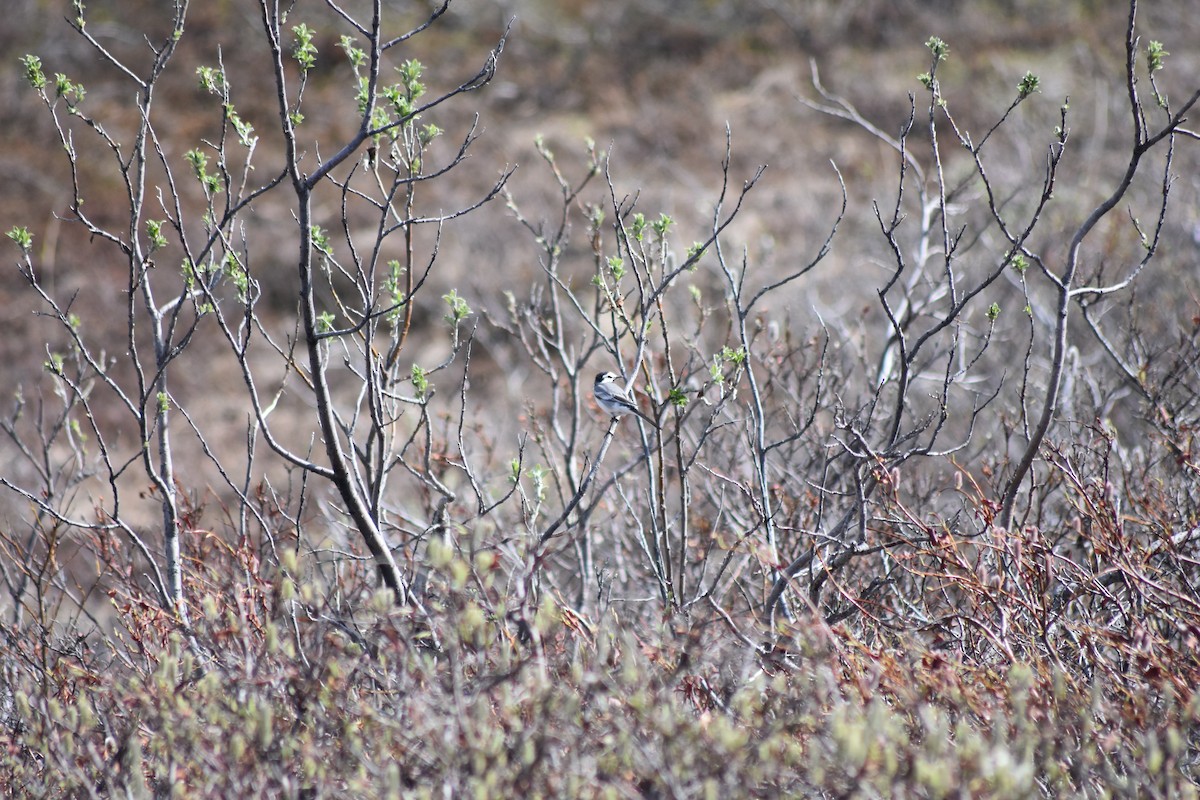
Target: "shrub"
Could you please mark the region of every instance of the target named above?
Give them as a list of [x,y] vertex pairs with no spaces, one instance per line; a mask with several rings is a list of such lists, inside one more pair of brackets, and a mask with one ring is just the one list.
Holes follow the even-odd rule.
[[[842,197],[810,251],[765,256],[733,243],[737,220],[756,200],[766,168],[739,175],[730,127],[705,223],[651,207],[618,189],[620,165],[589,141],[579,165],[537,140],[541,174],[558,195],[545,215],[510,185],[507,167],[471,201],[433,213],[448,176],[464,171],[479,129],[448,112],[494,79],[509,32],[464,73],[422,62],[402,47],[443,20],[448,3],[407,28],[379,3],[364,17],[333,4],[305,19],[261,2],[261,35],[276,106],[270,127],[237,99],[240,80],[218,53],[195,73],[213,131],[188,141],[163,122],[158,93],[188,32],[182,3],[144,66],[103,45],[77,2],[73,28],[136,92],[135,108],[110,121],[81,84],[27,55],[22,73],[51,118],[73,179],[67,217],[123,268],[118,359],[108,327],[40,269],[36,229],[10,227],[27,290],[59,329],[44,361],[46,393],[18,398],[3,427],[23,466],[0,481],[28,511],[0,534],[9,607],[4,623],[1,763],[12,793],[61,795],[338,796],[1195,796],[1199,602],[1193,576],[1200,531],[1194,476],[1197,322],[1188,317],[1164,346],[1137,323],[1147,313],[1135,291],[1157,267],[1177,152],[1196,137],[1184,124],[1200,92],[1174,103],[1158,83],[1171,62],[1162,43],[1140,44],[1133,2],[1124,38],[1132,136],[1121,174],[1092,207],[1053,205],[1073,181],[1069,105],[1059,102],[1051,132],[1021,127],[1026,108],[1045,103],[1037,74],[1027,70],[983,134],[970,132],[940,82],[955,45],[933,36],[900,133],[890,135],[813,75],[812,106],[894,153],[895,194],[872,205],[878,273],[871,315],[813,322],[787,310],[788,292],[830,269],[852,201],[841,171],[829,172]],[[442,230],[500,197],[538,265],[533,279],[491,297],[437,284]],[[643,413],[596,428],[592,376],[614,370]],[[308,117],[318,77],[329,82],[350,132],[318,134]],[[188,369],[199,359],[224,363],[231,386],[194,386]],[[107,168],[123,200],[94,213],[92,175]],[[1036,135],[1045,158],[1033,174],[1012,168],[1012,152]],[[294,314],[265,301],[266,279],[295,299]],[[519,416],[508,390],[517,382],[530,399]],[[1125,202],[1141,210],[1118,226],[1110,214]]]

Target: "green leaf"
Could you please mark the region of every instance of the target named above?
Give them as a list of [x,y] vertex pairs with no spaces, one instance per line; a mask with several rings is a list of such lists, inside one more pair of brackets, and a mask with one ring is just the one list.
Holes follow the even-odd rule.
[[63,376],[65,359],[63,355],[59,353],[50,353],[48,360],[43,363],[44,368],[51,373],[58,376]]
[[312,225],[310,228],[311,239],[313,248],[327,256],[331,254],[331,250],[327,232],[318,225]]
[[1154,72],[1162,69],[1164,65],[1165,57],[1171,54],[1165,50],[1163,43],[1156,41],[1151,41],[1147,46],[1147,64],[1150,71]]
[[241,302],[245,303],[249,296],[250,279],[248,274],[234,252],[227,252],[223,261],[224,274],[234,285],[238,293],[238,297]]
[[150,219],[146,220],[147,235],[149,239],[149,249],[151,253],[166,246],[168,242],[163,232],[164,221]]
[[739,365],[745,362],[746,355],[746,351],[744,347],[740,347],[736,349],[724,346],[718,357],[723,361]]
[[426,146],[435,138],[441,135],[444,131],[437,126],[431,123],[423,126],[419,133],[419,139],[422,146]]
[[32,247],[32,235],[26,227],[16,226],[8,231],[6,235],[20,247],[22,251],[28,253]]
[[318,51],[313,41],[315,31],[302,23],[291,28],[295,38],[292,54],[304,73],[312,69],[315,65],[315,59]]
[[185,159],[192,166],[194,176],[203,184],[207,185],[209,181],[209,176],[207,172],[208,158],[207,154],[197,149],[187,151],[184,155]]
[[939,62],[945,60],[949,51],[949,46],[945,41],[936,36],[932,36],[926,41],[925,45]]
[[391,308],[387,313],[385,319],[394,326],[400,318],[405,299],[405,290],[401,280],[404,273],[401,263],[395,259],[387,261],[388,272],[383,281],[382,288],[389,297]]
[[415,363],[411,367],[411,377],[414,389],[419,397],[423,398],[427,395],[429,387],[427,372],[421,367]]
[[633,222],[631,232],[634,238],[638,241],[642,241],[646,224],[645,215],[639,212],[633,215]]
[[652,227],[658,237],[661,238],[665,237],[674,221],[671,217],[664,213],[661,213],[659,219],[652,224]]
[[1040,79],[1031,72],[1027,72],[1018,85],[1018,98],[1022,100],[1034,93],[1040,91]]
[[56,73],[55,77],[56,95],[65,99],[68,103],[68,107],[73,107],[83,100],[86,93],[85,88],[80,84],[73,83],[64,73]]
[[714,355],[710,369],[710,376],[713,381],[719,384],[724,383],[725,378],[722,366],[722,362],[719,356]]
[[25,78],[32,88],[39,91],[45,87],[46,83],[46,78],[42,68],[42,63],[40,58],[34,55],[28,54],[21,58],[21,62],[25,69]]
[[446,302],[449,307],[449,312],[443,317],[446,321],[456,326],[464,319],[471,314],[472,310],[465,300],[457,295],[456,289],[452,289],[449,293],[443,295],[442,299]]
[[539,503],[545,499],[548,470],[541,465],[537,465],[529,469],[528,473],[533,482],[534,488],[534,493]]
[[250,148],[256,145],[258,140],[253,134],[254,128],[240,117],[232,104],[225,104],[225,110],[227,119],[234,128],[238,136],[240,144],[245,147]]
[[619,281],[623,278],[627,271],[624,265],[624,260],[618,256],[612,256],[607,259],[607,265],[615,280]]
[[223,95],[225,86],[225,76],[222,69],[204,66],[199,66],[196,70],[201,88],[210,93],[219,96]]
[[352,37],[346,35],[340,36],[339,46],[343,49],[351,63],[352,68],[356,71],[367,63],[367,55],[364,50],[354,45]]
[[397,68],[404,81],[405,87],[411,99],[417,99],[425,93],[425,87],[419,80],[424,70],[423,64],[416,60],[407,60],[404,64]]

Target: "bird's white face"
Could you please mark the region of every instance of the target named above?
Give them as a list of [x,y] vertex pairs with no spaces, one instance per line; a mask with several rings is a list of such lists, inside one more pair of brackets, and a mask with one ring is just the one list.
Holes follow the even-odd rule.
[[594,394],[597,404],[604,410],[616,418],[632,413],[637,415],[653,425],[653,421],[639,410],[634,400],[629,397],[616,374],[609,372],[603,372],[596,375],[594,386]]

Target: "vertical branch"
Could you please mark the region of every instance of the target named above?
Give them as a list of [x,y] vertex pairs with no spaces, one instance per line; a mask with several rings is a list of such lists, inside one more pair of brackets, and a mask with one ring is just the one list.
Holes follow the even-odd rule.
[[[297,271],[301,318],[318,423],[332,475],[331,479],[341,498],[350,517],[372,556],[382,581],[393,593],[397,604],[407,603],[408,597],[406,582],[377,523],[371,514],[360,487],[356,484],[335,418],[327,368],[327,349],[324,344],[325,337],[318,329],[313,276],[313,224],[311,216],[312,194],[317,176],[305,176],[300,169],[296,131],[293,122],[284,67],[278,3],[262,0],[261,11],[272,52],[281,127],[284,138],[288,169],[297,201],[298,237],[298,254]],[[372,42],[378,42],[380,32],[377,25],[371,31]]]
[[1057,290],[1052,357],[1046,392],[1039,417],[1030,439],[1005,487],[1001,497],[1001,509],[997,522],[1000,527],[1011,528],[1016,500],[1036,458],[1057,411],[1068,349],[1068,322],[1071,303],[1074,296],[1074,282],[1083,245],[1098,223],[1119,204],[1129,190],[1144,155],[1165,139],[1170,142],[1186,120],[1185,115],[1200,99],[1200,91],[1195,92],[1152,136],[1146,132],[1144,112],[1138,92],[1136,71],[1137,39],[1135,30],[1137,1],[1131,0],[1126,33],[1126,84],[1133,127],[1133,141],[1125,171],[1108,197],[1096,207],[1075,231],[1068,248],[1065,265],[1061,276],[1049,275]]

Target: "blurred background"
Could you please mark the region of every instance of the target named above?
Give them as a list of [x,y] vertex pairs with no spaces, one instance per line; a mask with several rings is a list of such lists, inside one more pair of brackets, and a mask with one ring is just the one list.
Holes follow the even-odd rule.
[[[732,136],[731,184],[736,188],[762,164],[769,168],[729,235],[762,275],[812,258],[834,219],[841,194],[833,163],[845,178],[850,206],[829,260],[770,308],[802,333],[824,319],[883,324],[874,293],[888,256],[870,202],[895,202],[896,153],[848,122],[821,114],[800,101],[815,98],[812,75],[892,136],[909,116],[914,92],[918,119],[927,100],[917,76],[930,68],[925,41],[934,34],[949,43],[950,55],[939,71],[944,95],[960,126],[979,135],[1004,114],[1026,70],[1039,75],[1041,92],[1021,107],[991,151],[991,174],[1010,199],[1038,186],[1063,101],[1070,97],[1070,137],[1047,233],[1036,243],[1053,262],[1083,214],[1102,198],[1126,164],[1130,129],[1123,85],[1125,4],[1108,2],[820,0],[603,0],[455,0],[443,21],[403,45],[398,57],[422,60],[431,95],[470,78],[511,24],[496,80],[486,88],[434,110],[427,118],[447,131],[438,146],[448,158],[478,114],[480,136],[466,165],[423,188],[417,205],[430,215],[460,207],[481,198],[505,168],[518,167],[508,186],[527,218],[553,214],[558,185],[533,148],[542,135],[569,178],[584,175],[586,140],[611,154],[611,175],[617,196],[640,194],[639,210],[675,217],[680,245],[706,237],[719,190],[727,126]],[[77,297],[72,307],[94,337],[125,316],[125,267],[113,248],[96,246],[81,227],[58,218],[68,212],[71,178],[50,118],[23,80],[20,56],[38,54],[48,75],[61,71],[87,87],[85,109],[119,137],[128,129],[134,85],[101,59],[69,26],[67,2],[9,0],[0,39],[0,94],[7,112],[0,121],[0,226],[26,225],[35,236],[35,266],[60,298]],[[193,3],[181,47],[157,93],[159,133],[166,156],[184,176],[183,153],[219,131],[219,106],[198,84],[195,67],[224,62],[238,110],[260,136],[255,177],[263,180],[281,167],[276,107],[256,4],[242,0]],[[539,269],[533,241],[500,199],[444,228],[438,262],[417,308],[417,331],[431,328],[429,360],[445,342],[440,294],[454,287],[477,311],[503,312],[503,290],[526,286]],[[1143,303],[1162,303],[1164,315],[1194,306],[1200,221],[1200,183],[1194,147],[1182,148],[1161,257],[1139,289]],[[350,30],[321,3],[299,2],[288,20],[316,27],[317,65],[305,95],[305,136],[327,148],[357,127],[350,70],[337,39]],[[34,391],[50,346],[62,345],[63,331],[37,315],[38,301],[15,269],[17,250],[12,245],[0,273],[0,351],[8,387]],[[296,311],[290,210],[284,192],[256,204],[251,240],[254,271],[268,302],[261,308],[286,328]],[[149,47],[170,29],[161,1],[95,0],[87,4],[89,30],[103,46],[137,68],[149,64]],[[1182,95],[1200,77],[1200,23],[1190,2],[1143,3],[1139,29],[1170,52],[1159,88]],[[192,413],[241,428],[245,414],[221,403],[222,392],[238,392],[239,375],[199,340],[175,381],[181,396],[207,393],[215,402]],[[124,190],[107,151],[92,137],[77,135],[85,206],[100,224],[121,226]],[[530,390],[499,342],[482,335],[473,380],[500,380],[516,406]],[[1118,264],[1130,257],[1127,214],[1113,215],[1112,250],[1093,257]],[[433,4],[389,1],[395,33],[422,21]],[[961,149],[945,146],[947,174],[962,176],[972,168]],[[581,281],[591,275],[590,249],[580,230],[575,241]],[[719,306],[722,289],[715,273],[700,272],[696,280]],[[338,219],[335,193],[316,208],[318,222],[329,225]],[[1140,197],[1152,200],[1160,177],[1148,169]],[[115,327],[110,352],[122,353],[124,329]],[[365,3],[344,5],[359,14]]]

